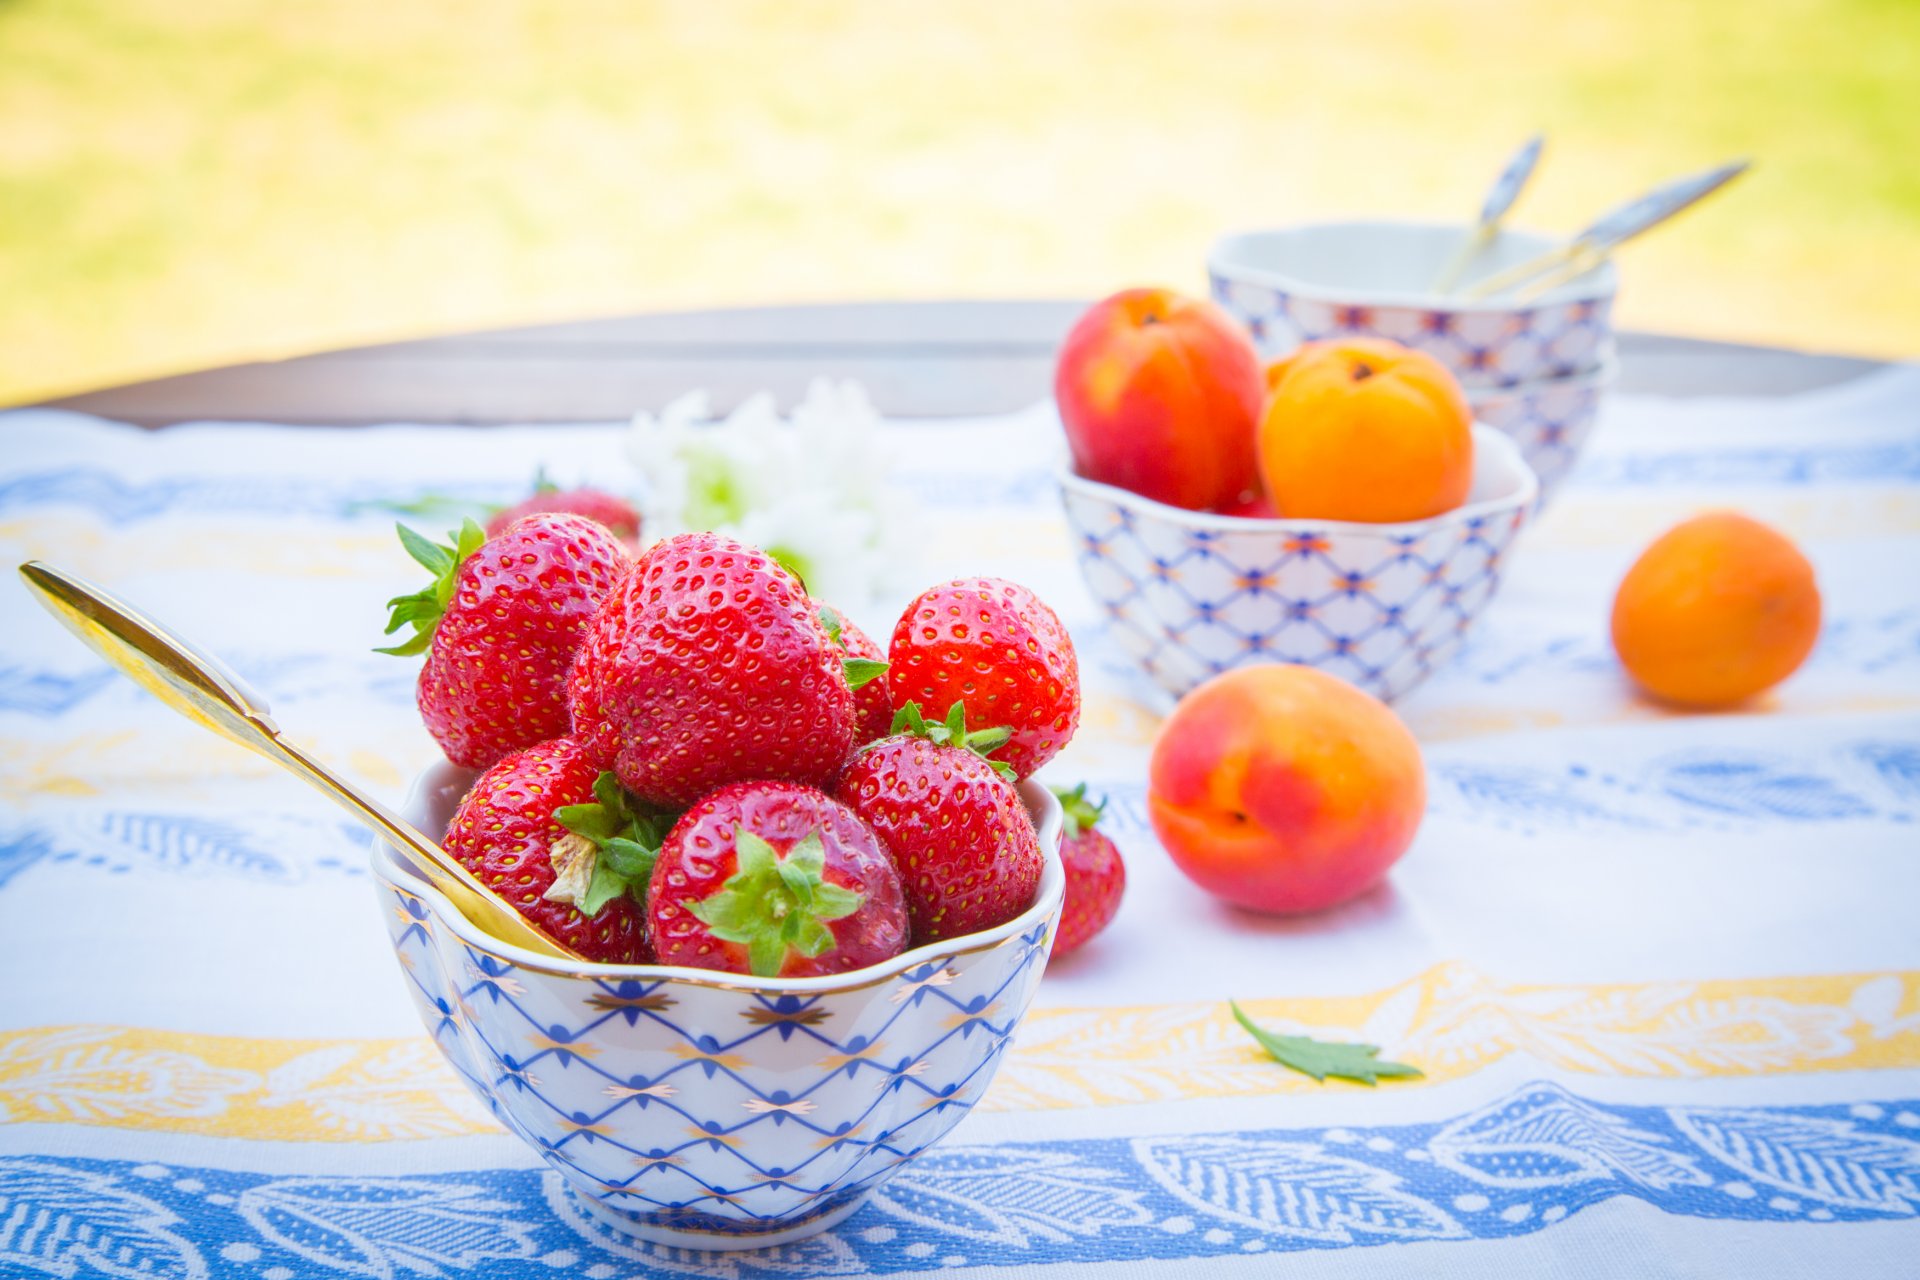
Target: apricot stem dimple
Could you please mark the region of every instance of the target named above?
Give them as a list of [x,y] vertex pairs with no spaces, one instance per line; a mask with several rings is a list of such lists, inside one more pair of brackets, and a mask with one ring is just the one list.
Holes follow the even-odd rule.
[[1363,381],[1373,376],[1375,370],[1368,364],[1363,361],[1355,364],[1352,370],[1352,377],[1355,382]]

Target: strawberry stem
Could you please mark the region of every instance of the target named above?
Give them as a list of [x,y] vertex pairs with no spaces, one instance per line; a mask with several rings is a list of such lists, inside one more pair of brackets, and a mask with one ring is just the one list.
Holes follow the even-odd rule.
[[903,734],[923,738],[938,745],[947,745],[971,751],[987,760],[997,773],[1011,781],[1017,779],[1014,770],[1005,762],[991,759],[989,755],[1011,739],[1012,729],[1001,726],[969,732],[966,727],[966,713],[963,701],[953,702],[944,721],[930,724],[925,720],[917,701],[910,701],[897,709],[889,731],[891,736]]
[[1068,839],[1075,839],[1085,831],[1094,829],[1103,814],[1107,803],[1104,799],[1096,805],[1086,797],[1087,785],[1083,782],[1070,789],[1057,786],[1048,787],[1060,801],[1063,809],[1065,834]]
[[[554,816],[575,842],[568,850],[569,868],[560,867],[556,856],[556,881],[545,897],[569,903],[591,920],[612,900],[626,893],[645,908],[649,882],[661,845],[678,815],[647,809],[621,787],[614,772],[605,771],[594,781],[594,802],[559,807]],[[573,858],[589,858],[593,861],[574,866]],[[582,850],[577,842],[584,841],[588,847]]]
[[865,903],[865,895],[824,880],[825,848],[818,831],[807,834],[782,856],[763,838],[740,826],[735,836],[737,867],[717,893],[687,908],[717,939],[746,945],[752,974],[761,977],[778,977],[791,950],[813,959],[833,949],[836,943],[827,923],[853,914]]
[[410,623],[415,633],[399,645],[374,650],[396,656],[409,656],[426,651],[451,599],[460,566],[484,544],[487,535],[475,521],[467,517],[458,530],[450,534],[447,546],[435,543],[403,524],[395,524],[399,539],[411,557],[434,576],[428,586],[414,593],[388,600],[389,618],[384,634],[391,635]]

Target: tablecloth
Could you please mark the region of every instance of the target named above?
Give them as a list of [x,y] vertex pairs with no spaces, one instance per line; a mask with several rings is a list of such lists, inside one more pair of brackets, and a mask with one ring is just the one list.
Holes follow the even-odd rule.
[[[1587,458],[1513,559],[1505,586],[1456,662],[1399,705],[1427,753],[1431,807],[1415,845],[1384,887],[1321,917],[1264,920],[1220,907],[1176,874],[1143,820],[1144,758],[1163,704],[1105,638],[1077,577],[1049,475],[1059,430],[1048,406],[1001,418],[888,424],[899,481],[927,516],[910,583],[982,571],[1025,580],[1063,612],[1079,648],[1088,698],[1080,736],[1047,775],[1104,792],[1132,882],[1113,928],[1052,971],[982,1107],[839,1228],[798,1245],[736,1255],[684,1253],[609,1238],[463,1090],[415,1020],[376,915],[363,833],[291,779],[177,718],[86,654],[8,581],[0,605],[0,1273],[54,1275],[483,1277],[985,1273],[1027,1276],[1915,1274],[1920,1256],[1920,369],[1896,369],[1794,399],[1612,400]],[[0,545],[105,583],[234,663],[298,740],[392,798],[434,753],[412,710],[413,663],[375,655],[383,600],[417,585],[380,504],[433,492],[505,501],[535,468],[618,480],[617,427],[319,429],[219,424],[146,432],[63,413],[0,414]],[[1828,609],[1820,648],[1790,684],[1738,714],[1672,715],[1633,697],[1605,639],[1611,589],[1636,550],[1673,521],[1708,506],[1736,506],[1791,533],[1815,559]],[[1369,1041],[1427,1074],[1376,1089],[1313,1082],[1274,1066],[1228,1018],[1229,997],[1274,1028]],[[859,619],[884,630],[896,600]]]

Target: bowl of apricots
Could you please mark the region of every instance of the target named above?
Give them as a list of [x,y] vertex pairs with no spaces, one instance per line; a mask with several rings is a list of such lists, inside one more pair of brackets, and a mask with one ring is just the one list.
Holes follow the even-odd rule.
[[1159,686],[1177,699],[1221,672],[1276,661],[1319,667],[1389,701],[1409,692],[1449,660],[1496,593],[1514,542],[1537,506],[1539,482],[1510,437],[1476,421],[1460,382],[1433,356],[1389,341],[1364,337],[1304,344],[1276,361],[1262,363],[1244,329],[1213,304],[1160,291],[1131,290],[1094,306],[1067,337],[1056,372],[1056,400],[1070,450],[1056,477],[1084,581],[1120,644]]

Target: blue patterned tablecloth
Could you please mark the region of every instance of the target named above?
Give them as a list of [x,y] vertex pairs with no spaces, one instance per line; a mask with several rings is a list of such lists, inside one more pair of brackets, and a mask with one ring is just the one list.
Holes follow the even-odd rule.
[[[1272,1275],[1379,1275],[1916,1274],[1920,1241],[1920,370],[1900,369],[1798,399],[1610,403],[1590,456],[1512,561],[1509,581],[1458,661],[1400,706],[1428,753],[1431,810],[1416,846],[1383,889],[1310,921],[1263,921],[1221,909],[1174,874],[1144,821],[1143,759],[1163,704],[1106,639],[1077,577],[1048,472],[1059,430],[1046,407],[999,419],[889,425],[899,481],[934,517],[895,598],[852,611],[877,634],[916,587],[965,571],[1019,577],[1058,605],[1080,646],[1088,693],[1082,736],[1048,773],[1106,791],[1133,883],[1113,929],[1049,974],[994,1087],[972,1117],[835,1230],[800,1244],[740,1255],[680,1253],[610,1238],[461,1087],[414,1019],[378,921],[361,833],[269,766],[180,722],[91,659],[10,584],[0,598],[0,1274],[142,1277],[742,1277],[985,1271],[1040,1276]],[[435,493],[511,498],[536,466],[618,481],[617,428],[319,430],[220,425],[146,433],[66,414],[0,414],[0,544],[105,583],[228,657],[310,747],[393,796],[434,754],[412,711],[412,665],[373,654],[384,599],[414,585],[379,503]],[[1706,506],[1736,506],[1789,531],[1817,562],[1828,608],[1820,649],[1792,683],[1737,715],[1671,716],[1633,698],[1605,640],[1611,588],[1636,550],[1673,521]],[[1277,1028],[1377,1042],[1427,1077],[1378,1089],[1313,1084],[1267,1063],[1225,1013],[1231,997]]]

